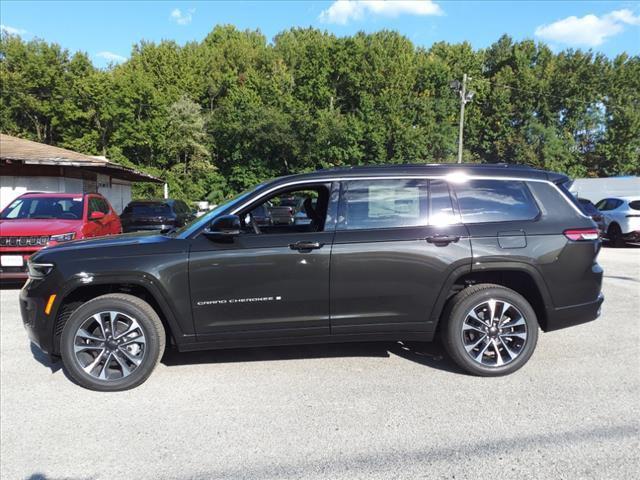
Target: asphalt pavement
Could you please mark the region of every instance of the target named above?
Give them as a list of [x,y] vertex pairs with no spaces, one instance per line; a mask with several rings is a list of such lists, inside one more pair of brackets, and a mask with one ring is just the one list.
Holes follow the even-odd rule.
[[5,479],[171,479],[175,478],[218,479],[311,479],[526,478],[637,479],[640,467],[640,248],[605,249],[598,259],[605,269],[603,316],[595,322],[540,336],[538,347],[529,363],[514,375],[498,378],[477,378],[460,373],[437,344],[376,343],[245,349],[178,354],[170,351],[148,381],[136,390],[109,394],[87,391],[67,380],[62,369],[29,344],[19,316],[18,290],[1,290],[0,385],[0,478]]

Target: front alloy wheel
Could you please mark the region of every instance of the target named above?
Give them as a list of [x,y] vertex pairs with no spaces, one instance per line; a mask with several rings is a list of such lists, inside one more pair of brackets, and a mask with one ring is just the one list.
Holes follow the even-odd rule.
[[157,312],[146,302],[135,296],[120,293],[103,295],[88,301],[76,309],[69,317],[62,332],[60,350],[65,369],[71,378],[85,388],[102,391],[119,391],[136,387],[147,379],[159,361],[165,348],[165,331]]
[[112,310],[95,313],[84,321],[76,331],[74,345],[75,358],[85,372],[95,378],[102,380],[109,380],[127,377],[134,372],[144,359],[146,343],[146,338],[143,330],[134,318],[122,312]]

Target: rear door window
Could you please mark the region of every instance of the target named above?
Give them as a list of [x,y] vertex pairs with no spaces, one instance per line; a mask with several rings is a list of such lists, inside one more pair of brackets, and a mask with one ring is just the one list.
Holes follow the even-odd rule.
[[348,181],[343,184],[343,192],[340,218],[338,229],[349,230],[389,228],[428,225],[428,185],[426,180],[418,179],[399,179],[397,180],[382,180]]
[[463,223],[477,223],[534,220],[539,214],[538,207],[524,182],[507,180],[471,180],[454,186]]
[[629,201],[629,207],[634,210],[640,210],[640,200]]

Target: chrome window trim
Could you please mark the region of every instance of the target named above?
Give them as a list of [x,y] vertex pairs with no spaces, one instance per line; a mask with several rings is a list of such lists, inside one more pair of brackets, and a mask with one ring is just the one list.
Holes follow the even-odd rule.
[[[256,197],[254,197],[231,211],[230,214],[236,214],[247,206],[278,190],[292,186],[317,183],[336,182],[363,180],[382,180],[405,179],[433,179],[444,180],[449,182],[455,184],[455,177],[457,172],[441,175],[393,175],[377,176],[373,175],[322,178],[294,180],[290,182],[277,185],[262,192]],[[487,180],[510,181],[533,182],[547,183],[553,186],[564,200],[583,218],[589,218],[575,205],[567,198],[554,182],[546,179],[536,179],[514,176],[514,177],[482,175],[471,175],[460,172],[464,175],[465,180]]]

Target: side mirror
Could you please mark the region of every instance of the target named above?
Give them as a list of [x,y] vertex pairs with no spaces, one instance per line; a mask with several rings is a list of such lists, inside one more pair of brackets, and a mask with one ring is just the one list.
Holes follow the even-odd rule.
[[236,215],[225,215],[215,218],[208,228],[204,230],[203,234],[213,241],[232,241],[233,237],[240,235],[241,231],[241,225],[240,218]]
[[105,216],[106,215],[102,212],[100,211],[95,211],[90,214],[90,220],[100,220],[104,218]]

